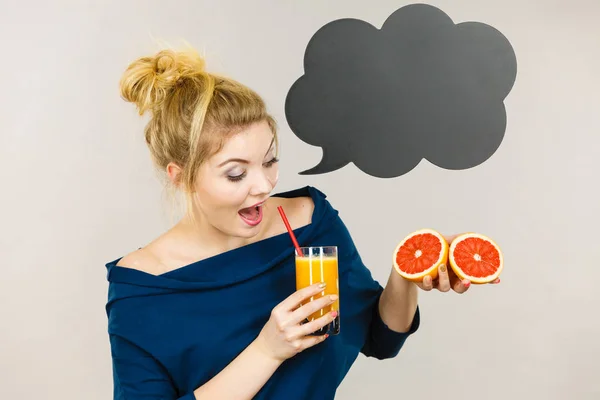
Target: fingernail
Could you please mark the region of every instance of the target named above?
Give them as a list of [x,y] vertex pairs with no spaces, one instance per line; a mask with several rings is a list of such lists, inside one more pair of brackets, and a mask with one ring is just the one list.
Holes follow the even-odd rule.
[[470,286],[471,282],[467,280],[463,282],[463,285],[466,287]]
[[329,336],[329,334],[325,334],[324,337],[324,339],[327,339]]
[[337,311],[332,311],[331,314],[333,318],[337,317],[338,313]]
[[319,288],[325,288],[326,287],[326,283],[321,283],[320,285],[319,283]]
[[446,265],[444,264],[443,263],[440,267],[440,271],[445,272],[446,272]]
[[337,300],[338,298],[338,296],[336,295],[332,295],[331,294],[330,299],[332,302]]

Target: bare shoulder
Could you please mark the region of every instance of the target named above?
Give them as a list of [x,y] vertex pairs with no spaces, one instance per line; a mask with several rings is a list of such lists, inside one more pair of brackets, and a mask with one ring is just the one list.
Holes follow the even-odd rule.
[[292,208],[294,208],[297,216],[301,225],[305,225],[310,223],[312,219],[313,214],[315,205],[313,199],[307,196],[308,197],[299,197],[288,199],[290,201]]
[[118,261],[117,266],[139,270],[143,272],[156,275],[161,273],[166,269],[159,259],[149,248],[141,248],[126,255]]
[[286,198],[272,197],[271,199],[273,207],[282,206],[290,223],[294,229],[311,223],[313,213],[315,205],[313,199],[307,196],[301,196],[303,197]]

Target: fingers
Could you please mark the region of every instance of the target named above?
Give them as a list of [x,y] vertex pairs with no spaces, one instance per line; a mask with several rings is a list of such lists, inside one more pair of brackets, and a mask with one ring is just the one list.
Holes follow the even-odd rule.
[[452,285],[452,289],[456,292],[460,294],[465,293],[469,288],[471,283],[468,279],[461,280],[457,278],[453,283]]
[[438,284],[437,289],[442,292],[448,292],[451,288],[450,282],[450,278],[445,264],[441,264],[439,268],[438,277]]
[[424,277],[420,285],[421,289],[427,291],[431,291],[434,287],[434,285],[432,277],[427,275],[427,276]]
[[324,341],[328,338],[329,334],[302,337],[292,334],[288,334],[288,338],[286,340],[289,346],[294,354],[298,354],[302,352],[308,348],[316,345]]
[[[467,279],[461,279],[450,269],[445,264],[441,264],[438,270],[438,277],[434,280],[429,276],[425,276],[422,281],[416,284],[423,290],[429,291],[436,289],[442,292],[449,292],[451,289],[457,293],[461,294],[466,292],[471,287],[471,282]],[[489,284],[500,284],[500,278],[497,278]]]
[[441,264],[438,269],[438,276],[436,280],[434,280],[429,276],[424,277],[422,282],[417,285],[423,290],[428,291],[434,290],[434,288],[442,292],[449,292],[451,289],[458,293],[463,293],[467,291],[470,286],[471,282],[466,279],[461,281],[445,264]]
[[322,292],[325,287],[325,283],[318,283],[313,285],[306,287],[295,292],[282,302],[279,306],[280,310],[286,312],[290,311],[298,307],[302,302],[308,298],[316,295]]
[[471,282],[467,279],[463,279],[461,280],[454,272],[451,268],[449,269],[450,283],[453,291],[460,294],[465,293],[469,288],[471,284]]
[[326,340],[329,336],[328,334],[324,334],[326,335],[312,336],[307,336],[304,338],[300,340],[300,350],[302,351],[306,349],[314,346]]
[[338,314],[338,311],[332,311],[323,316],[312,321],[299,326],[298,328],[298,336],[305,336],[310,334],[324,327],[334,321]]
[[296,310],[292,314],[290,319],[290,323],[295,325],[305,320],[312,314],[335,302],[339,296],[335,295],[328,295],[309,302]]

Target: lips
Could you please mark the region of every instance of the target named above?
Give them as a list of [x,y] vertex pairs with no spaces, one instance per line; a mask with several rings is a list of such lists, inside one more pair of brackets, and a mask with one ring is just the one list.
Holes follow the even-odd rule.
[[259,224],[262,220],[263,216],[263,207],[264,201],[251,206],[246,208],[244,208],[237,212],[245,223],[251,226],[255,226]]

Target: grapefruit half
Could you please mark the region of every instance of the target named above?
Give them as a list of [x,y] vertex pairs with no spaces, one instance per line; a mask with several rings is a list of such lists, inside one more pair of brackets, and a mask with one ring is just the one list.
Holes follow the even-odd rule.
[[396,271],[404,278],[413,282],[421,282],[425,276],[430,276],[435,280],[438,275],[438,267],[447,261],[449,246],[443,235],[432,229],[424,228],[411,233],[402,240],[397,246],[393,255],[393,264]]
[[454,239],[450,245],[449,254],[449,262],[450,266],[456,275],[462,279],[467,279],[474,284],[483,284],[492,282],[501,274],[503,267],[503,256],[500,248],[493,240],[484,235],[470,232],[459,235]]

